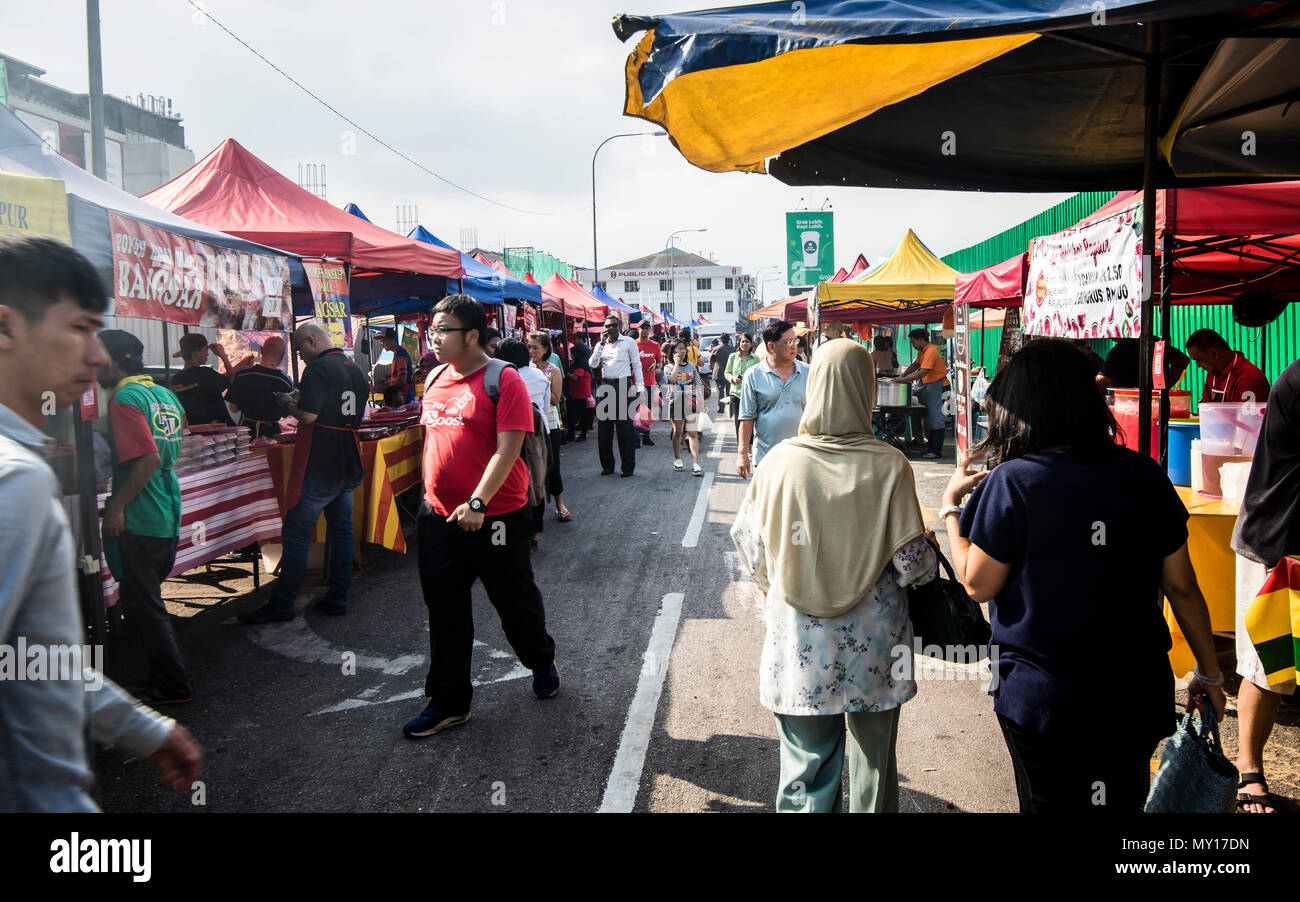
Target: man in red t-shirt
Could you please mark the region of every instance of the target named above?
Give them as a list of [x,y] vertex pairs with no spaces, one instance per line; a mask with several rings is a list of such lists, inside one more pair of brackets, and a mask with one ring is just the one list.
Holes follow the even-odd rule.
[[1187,338],[1186,346],[1188,355],[1205,370],[1207,375],[1201,402],[1214,402],[1267,401],[1270,389],[1265,373],[1248,361],[1240,351],[1233,350],[1217,332],[1211,329],[1200,329]]
[[[643,370],[643,378],[647,394],[647,405],[651,411],[657,409],[657,371],[663,360],[661,345],[651,339],[651,323],[643,319],[639,326],[637,346]],[[653,446],[654,442],[650,438],[649,428],[638,430],[641,444],[647,446]]]
[[[429,617],[431,661],[424,689],[430,700],[423,712],[406,723],[402,731],[410,738],[427,736],[470,719],[472,634],[471,587],[479,578],[500,617],[505,635],[523,665],[532,671],[535,697],[548,698],[558,692],[560,682],[554,659],[554,641],[546,632],[543,600],[532,573],[530,551],[532,523],[527,501],[529,473],[520,453],[525,434],[533,430],[532,404],[519,372],[490,359],[482,346],[488,325],[482,305],[465,295],[451,295],[434,307],[434,348],[441,363],[429,376],[422,401],[424,502],[417,517],[420,579]],[[500,386],[497,399],[491,398],[489,375]]]

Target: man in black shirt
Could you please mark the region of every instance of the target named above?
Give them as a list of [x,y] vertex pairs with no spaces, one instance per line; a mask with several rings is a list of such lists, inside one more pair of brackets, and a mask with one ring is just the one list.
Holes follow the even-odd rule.
[[[230,386],[231,364],[221,344],[210,344],[203,334],[189,333],[181,337],[180,349],[171,356],[184,359],[185,368],[171,378],[170,388],[181,401],[189,426],[216,423],[233,425],[222,396]],[[225,373],[220,373],[208,366],[209,352],[221,359]]]
[[356,431],[363,420],[369,384],[364,374],[335,346],[320,327],[309,323],[293,332],[293,346],[306,365],[302,373],[298,398],[285,394],[276,395],[285,413],[299,420],[282,534],[283,552],[280,575],[272,588],[269,601],[263,607],[237,615],[243,624],[256,624],[293,619],[296,598],[306,569],[310,538],[322,511],[327,521],[327,541],[331,550],[328,592],[316,601],[316,609],[338,615],[346,613],[353,559],[352,511],[355,488],[361,483],[364,473]]
[[261,350],[261,363],[238,371],[225,397],[230,409],[243,414],[242,424],[250,426],[253,438],[273,437],[280,434],[279,418],[283,415],[274,395],[293,391],[292,381],[280,368],[286,352],[285,340],[276,334],[265,341]]
[[720,342],[711,354],[710,365],[714,382],[718,389],[718,413],[726,413],[726,404],[730,396],[730,386],[725,380],[725,372],[730,357],[735,350],[730,342],[730,337],[726,332],[720,338]]

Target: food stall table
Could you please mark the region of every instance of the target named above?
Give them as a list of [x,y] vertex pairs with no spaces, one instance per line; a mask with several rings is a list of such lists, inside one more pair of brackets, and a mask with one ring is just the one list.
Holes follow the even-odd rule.
[[[358,547],[364,542],[377,544],[394,551],[405,553],[406,545],[399,514],[398,496],[420,483],[423,445],[423,427],[413,425],[396,434],[380,439],[360,442],[365,474],[354,495],[353,514],[354,537]],[[293,444],[280,444],[262,449],[269,465],[279,512],[283,516],[293,457]],[[311,537],[313,543],[325,542],[325,522],[323,514],[318,521]]]
[[[1209,610],[1212,630],[1231,634],[1235,632],[1236,556],[1230,545],[1239,507],[1234,503],[1204,496],[1184,486],[1173,486],[1188,512],[1188,549],[1200,588]],[[1168,604],[1164,602],[1164,612],[1173,640],[1173,646],[1169,654],[1171,664],[1177,676],[1185,675],[1196,663]]]
[[[251,455],[230,462],[179,476],[182,501],[182,519],[174,566],[167,577],[174,577],[255,543],[279,540],[281,521],[270,472],[264,455]],[[119,587],[104,558],[100,560],[106,606],[115,604],[119,595]],[[98,500],[101,516],[109,494],[100,494]],[[64,501],[75,509],[76,497],[70,496]]]

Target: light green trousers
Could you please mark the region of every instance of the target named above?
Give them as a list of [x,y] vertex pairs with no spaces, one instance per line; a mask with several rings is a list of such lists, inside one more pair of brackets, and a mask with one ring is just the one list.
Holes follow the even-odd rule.
[[846,721],[848,726],[850,773],[850,812],[896,813],[899,809],[898,772],[895,752],[900,708],[887,711],[808,716],[775,715],[781,745],[780,760],[780,784],[776,805],[777,812],[838,812],[842,810],[841,793],[842,765],[845,753]]

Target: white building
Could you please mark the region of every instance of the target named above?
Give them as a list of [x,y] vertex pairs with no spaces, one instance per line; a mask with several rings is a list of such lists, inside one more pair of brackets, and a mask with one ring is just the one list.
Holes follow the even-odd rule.
[[[609,295],[636,309],[643,305],[659,314],[670,314],[685,324],[703,315],[711,325],[700,326],[697,331],[705,340],[718,335],[737,331],[737,322],[747,310],[751,277],[743,273],[740,267],[723,265],[677,248],[671,248],[654,254],[599,269],[597,282]],[[588,291],[593,287],[592,269],[578,269],[574,278]]]
[[[181,117],[171,111],[171,100],[140,94],[135,103],[105,94],[106,182],[137,196],[153,190],[191,167],[196,160],[193,151],[186,147]],[[47,148],[83,168],[90,170],[89,95],[63,89],[43,80],[45,70],[0,52],[0,102],[41,137]]]

